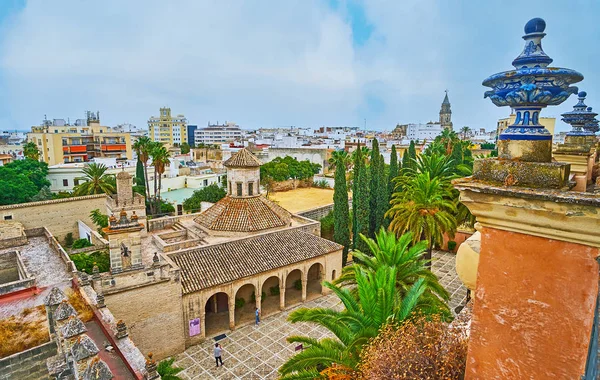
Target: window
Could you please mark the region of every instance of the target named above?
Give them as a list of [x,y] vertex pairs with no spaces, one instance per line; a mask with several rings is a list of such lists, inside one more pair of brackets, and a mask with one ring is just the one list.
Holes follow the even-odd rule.
[[63,186],[68,186],[68,179],[63,179]]
[[209,180],[205,179],[203,181],[203,186],[208,186],[208,181]]
[[4,220],[12,220],[13,218],[13,216],[11,215],[4,215]]
[[249,183],[248,184],[248,195],[251,196],[253,195],[253,185],[255,185],[251,182]]
[[242,196],[242,183],[237,183],[237,196]]

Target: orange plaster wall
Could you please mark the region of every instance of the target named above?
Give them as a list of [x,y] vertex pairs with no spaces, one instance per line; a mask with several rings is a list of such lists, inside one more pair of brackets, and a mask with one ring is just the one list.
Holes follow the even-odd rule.
[[579,379],[584,372],[596,298],[598,293],[598,265],[595,259],[599,252],[597,248],[489,228],[484,228],[482,232],[481,251],[467,364],[466,379]]

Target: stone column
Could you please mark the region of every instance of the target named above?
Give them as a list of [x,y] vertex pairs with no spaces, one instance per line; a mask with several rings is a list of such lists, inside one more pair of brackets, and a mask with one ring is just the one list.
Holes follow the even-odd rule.
[[206,330],[205,325],[206,319],[206,315],[204,307],[202,307],[200,313],[200,334],[202,338],[206,338]]
[[229,311],[229,327],[231,330],[235,330],[235,301],[233,297],[228,297]]
[[301,274],[302,291],[301,289],[302,295],[302,302],[305,302],[307,297],[307,271],[306,271]]
[[285,294],[286,290],[285,287],[280,287],[280,307],[279,307],[282,312],[285,308]]
[[217,296],[216,294],[212,296],[213,310],[214,313],[218,313],[218,305]]
[[262,291],[260,292],[255,294],[256,302],[256,303],[255,307],[261,310],[262,295]]

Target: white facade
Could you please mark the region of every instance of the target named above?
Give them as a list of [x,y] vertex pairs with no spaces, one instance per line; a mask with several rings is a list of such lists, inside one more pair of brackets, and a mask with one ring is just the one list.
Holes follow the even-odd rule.
[[407,136],[408,140],[423,141],[423,140],[432,141],[439,135],[441,134],[443,129],[440,123],[435,123],[431,122],[426,124],[408,124],[407,129]]
[[216,144],[232,142],[237,140],[241,140],[243,133],[239,126],[238,126],[233,123],[229,123],[225,125],[214,125],[203,128],[198,128],[194,133],[194,142],[197,147],[200,144]]

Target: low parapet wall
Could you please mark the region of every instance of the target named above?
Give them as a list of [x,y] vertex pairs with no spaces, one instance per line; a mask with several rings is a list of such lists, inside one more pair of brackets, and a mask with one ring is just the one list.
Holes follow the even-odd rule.
[[51,357],[57,355],[57,347],[55,341],[50,341],[41,345],[9,356],[0,360],[0,379],[13,380],[34,380],[48,378],[48,371],[46,365],[46,360]]

